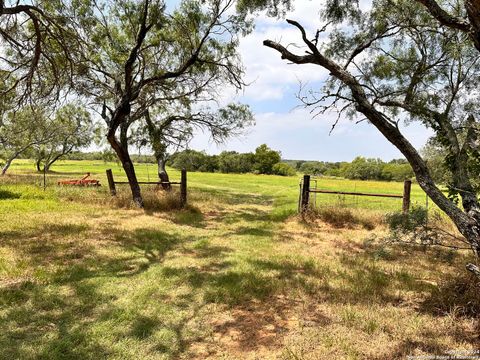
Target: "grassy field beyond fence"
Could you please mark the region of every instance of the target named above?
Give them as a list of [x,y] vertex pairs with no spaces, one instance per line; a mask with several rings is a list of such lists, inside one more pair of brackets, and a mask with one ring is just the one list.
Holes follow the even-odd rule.
[[[204,192],[208,192],[222,196],[233,192],[239,194],[268,197],[270,201],[274,202],[276,211],[294,212],[297,208],[301,175],[290,177],[268,175],[207,173],[191,172],[188,177],[189,187]],[[90,172],[92,177],[99,179],[104,187],[108,186],[105,171],[111,167],[115,179],[119,181],[127,181],[126,177],[122,168],[118,163],[106,163],[102,161],[60,161],[53,166],[52,173],[47,174],[47,186],[55,186],[59,179],[82,177],[85,173]],[[318,189],[352,192],[375,193],[402,195],[403,191],[403,183],[399,182],[365,181],[325,177],[311,178],[316,180]],[[378,198],[364,197],[360,196],[317,194],[316,199],[317,204],[336,204],[382,211],[392,211],[401,210],[401,199]],[[139,181],[157,181],[157,166],[152,164],[136,164],[136,171]],[[13,164],[10,171],[11,175],[32,175],[33,162],[28,160],[19,160]],[[413,205],[425,206],[426,195],[415,182],[412,186],[411,199]],[[180,179],[180,171],[168,168],[171,181]],[[43,177],[42,173],[36,173],[36,181],[39,187],[43,184]],[[128,184],[121,187],[127,188]]]

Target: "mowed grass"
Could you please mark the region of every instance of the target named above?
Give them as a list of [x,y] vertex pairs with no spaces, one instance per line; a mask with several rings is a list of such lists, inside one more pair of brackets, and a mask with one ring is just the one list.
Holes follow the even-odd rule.
[[[358,225],[336,228],[319,221],[305,222],[295,216],[298,196],[298,177],[189,173],[189,208],[176,210],[172,198],[147,187],[144,192],[149,204],[160,204],[145,210],[128,208],[128,189],[123,186],[117,199],[110,198],[106,187],[105,168],[112,168],[117,179],[125,179],[116,163],[66,161],[58,163],[47,177],[47,189],[40,187],[42,176],[32,172],[32,162],[20,161],[13,165],[10,176],[0,181],[0,359],[174,359],[178,358],[261,359],[403,359],[410,355],[442,354],[454,350],[474,350],[479,348],[478,289],[462,268],[470,254],[443,249],[429,249],[388,245],[380,240],[385,231],[380,214],[387,209],[400,209],[401,201],[370,204],[363,199],[355,202],[356,211],[370,218],[373,229]],[[403,184],[322,179],[318,184],[327,189],[401,194]],[[89,171],[105,185],[98,189],[59,187],[55,185],[58,179],[79,177]],[[141,180],[155,179],[155,166],[138,164],[137,172]],[[413,200],[422,203],[426,200],[421,190],[413,186]],[[171,170],[171,179],[179,179],[179,173]]]

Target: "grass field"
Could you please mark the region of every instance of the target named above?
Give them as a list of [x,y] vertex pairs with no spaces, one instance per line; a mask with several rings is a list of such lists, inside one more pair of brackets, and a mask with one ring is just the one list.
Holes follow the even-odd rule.
[[[98,189],[61,188],[55,185],[59,178],[79,177],[87,171],[106,185],[105,168],[112,168],[116,178],[122,179],[122,170],[114,163],[65,161],[54,165],[52,174],[48,174],[46,191],[40,186],[42,175],[34,174],[32,162],[20,161],[12,165],[10,176],[0,180],[0,359],[269,359],[403,359],[410,355],[444,354],[449,351],[472,351],[479,348],[478,290],[463,269],[469,254],[441,248],[418,248],[387,244],[381,240],[385,230],[381,214],[401,207],[401,199],[369,202],[367,198],[348,200],[328,195],[316,198],[318,203],[354,203],[358,214],[374,223],[374,230],[355,225],[337,228],[320,221],[305,222],[295,216],[298,196],[298,177],[189,173],[189,208],[182,210],[170,210],[173,199],[145,188],[147,202],[160,204],[144,211],[128,208],[128,189],[121,189],[118,199],[111,199],[105,186]],[[401,194],[403,184],[321,179],[317,185],[327,189]],[[155,166],[138,165],[137,172],[141,180],[155,179]],[[425,196],[415,184],[412,190],[412,201],[424,205]],[[171,179],[179,178],[178,172],[171,170]]]

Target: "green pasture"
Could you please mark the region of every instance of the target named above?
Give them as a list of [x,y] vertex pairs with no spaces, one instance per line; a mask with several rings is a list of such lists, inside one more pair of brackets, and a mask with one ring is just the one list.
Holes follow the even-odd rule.
[[[188,174],[188,186],[191,190],[213,194],[228,200],[232,194],[251,197],[251,201],[274,205],[274,214],[290,214],[296,211],[299,197],[299,184],[302,174],[292,177],[286,177],[270,175],[206,173],[193,172]],[[107,183],[105,169],[112,169],[115,180],[126,181],[123,170],[118,163],[106,163],[102,161],[60,161],[52,167],[52,173],[47,174],[47,184],[49,188],[56,187],[56,183],[59,179],[72,178],[79,178],[89,171],[92,177],[100,180],[105,189]],[[312,185],[319,189],[352,192],[403,195],[403,183],[393,182],[350,180],[338,178],[321,177],[312,180]],[[312,194],[312,200],[318,205],[336,205],[363,208],[382,211],[393,211],[401,209],[402,199],[384,198],[346,195]],[[137,178],[142,181],[156,181],[156,164],[136,164]],[[32,174],[33,166],[32,160],[18,160],[11,166],[10,173],[20,177],[27,174]],[[426,196],[422,189],[415,183],[412,184],[411,199],[413,205],[425,206]],[[180,172],[170,168],[169,173],[172,181],[180,180]],[[43,174],[36,174],[35,181],[38,186],[43,186]],[[127,185],[118,185],[127,191]],[[103,194],[104,189],[98,191]]]

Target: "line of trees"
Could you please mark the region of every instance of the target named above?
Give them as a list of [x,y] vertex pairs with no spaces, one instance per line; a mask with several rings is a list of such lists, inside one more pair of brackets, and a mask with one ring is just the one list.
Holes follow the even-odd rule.
[[[351,162],[338,162],[291,160],[280,159],[281,155],[280,151],[272,150],[265,144],[259,148],[267,154],[262,157],[256,156],[257,152],[241,153],[234,151],[224,151],[217,155],[210,155],[203,151],[198,151],[190,149],[180,151],[168,156],[167,165],[179,170],[184,168],[189,171],[231,173],[244,173],[271,174],[285,176],[293,176],[298,173],[319,176],[329,176],[360,180],[399,181],[414,178],[413,169],[405,159],[396,159],[386,162],[379,159],[367,158],[359,156]],[[73,151],[62,157],[69,160],[99,160],[107,162],[118,160],[113,151],[107,149],[103,151],[89,152]],[[437,181],[446,184],[449,180],[448,172],[442,164],[442,154],[436,148],[432,149],[428,146],[428,158],[432,168],[432,173],[439,177]],[[158,164],[155,154],[145,155],[131,154],[133,163],[139,163]],[[19,158],[31,159],[27,154]],[[259,165],[263,160],[264,166]]]
[[173,168],[180,169],[184,168],[191,171],[230,173],[243,173],[272,174],[284,176],[292,176],[296,174],[296,170],[288,164],[281,162],[281,152],[270,149],[265,143],[256,148],[255,153],[240,153],[233,151],[225,151],[217,155],[209,155],[204,152],[192,150],[185,150],[177,153],[171,156],[169,163]]
[[341,177],[349,179],[364,180],[395,181],[401,181],[413,178],[414,174],[410,164],[404,159],[397,159],[385,162],[380,159],[367,158],[359,156],[355,158],[352,162],[295,161],[288,161],[289,164],[295,167],[298,172],[306,174],[332,176]]

